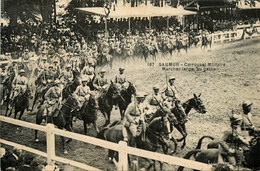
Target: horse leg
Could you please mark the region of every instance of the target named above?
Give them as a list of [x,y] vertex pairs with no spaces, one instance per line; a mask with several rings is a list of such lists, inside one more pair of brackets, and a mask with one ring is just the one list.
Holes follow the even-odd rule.
[[83,122],[84,130],[84,134],[87,135],[87,124],[85,120]]
[[183,126],[181,126],[185,124],[180,124],[182,125],[178,124],[178,125],[174,125],[175,128],[181,133],[183,137],[181,139],[177,139],[178,142],[181,142],[184,138],[185,137],[187,136],[186,131],[183,130]]
[[19,120],[21,120],[23,113],[24,113],[24,109],[21,111],[20,112]]
[[61,137],[62,145],[63,152],[64,154],[68,154],[68,152],[65,147],[65,139],[62,135]]
[[97,133],[99,133],[99,130],[97,126],[96,121],[93,123],[93,125]]
[[38,93],[36,91],[35,94],[34,100],[32,105],[31,110],[33,110],[36,102],[38,98]]
[[[42,121],[43,120],[41,112],[40,115],[38,112],[36,115],[36,124],[40,125]],[[35,130],[35,142],[39,142],[38,135],[38,130]]]

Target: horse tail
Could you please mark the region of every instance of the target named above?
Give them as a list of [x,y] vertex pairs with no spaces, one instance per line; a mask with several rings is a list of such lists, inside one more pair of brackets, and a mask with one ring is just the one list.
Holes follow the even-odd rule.
[[200,149],[202,144],[202,142],[204,138],[208,138],[212,140],[214,140],[214,137],[210,136],[204,136],[200,138],[196,147],[196,149]]
[[[200,152],[201,152],[201,149],[197,149],[190,151],[182,158],[186,159],[190,159],[191,156],[195,155]],[[183,171],[184,167],[182,166],[180,166],[177,171]]]

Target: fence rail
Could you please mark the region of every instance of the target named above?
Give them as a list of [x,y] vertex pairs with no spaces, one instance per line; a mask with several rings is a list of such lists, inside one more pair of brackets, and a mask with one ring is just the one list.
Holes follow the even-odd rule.
[[39,125],[6,117],[0,115],[0,121],[24,127],[41,131],[46,132],[47,149],[47,153],[22,145],[2,139],[0,139],[0,143],[16,147],[23,150],[40,155],[47,158],[48,164],[49,166],[53,166],[55,161],[61,162],[67,164],[81,168],[87,170],[101,170],[91,166],[78,162],[60,157],[55,155],[55,135],[58,135],[70,138],[98,146],[108,149],[114,150],[119,152],[119,160],[117,164],[117,170],[121,170],[125,171],[128,170],[128,159],[127,155],[130,154],[142,157],[160,161],[175,165],[183,166],[188,168],[206,171],[213,170],[212,165],[202,163],[173,156],[152,152],[131,147],[127,146],[126,142],[120,141],[118,144],[102,140],[92,137],[75,133],[62,130],[55,128],[53,124],[47,124],[47,126],[43,126]]

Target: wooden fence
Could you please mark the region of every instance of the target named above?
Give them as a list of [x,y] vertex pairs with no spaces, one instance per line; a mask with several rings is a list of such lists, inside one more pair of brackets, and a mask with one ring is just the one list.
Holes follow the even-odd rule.
[[117,170],[122,171],[128,171],[128,154],[160,161],[165,162],[169,164],[182,166],[193,169],[208,171],[213,169],[212,165],[202,163],[173,156],[157,153],[139,149],[127,146],[126,142],[120,141],[118,144],[102,140],[92,137],[75,133],[62,130],[55,128],[53,124],[48,124],[45,126],[35,124],[6,117],[0,115],[0,121],[32,129],[41,131],[46,132],[47,149],[47,153],[19,144],[2,139],[0,139],[0,143],[15,147],[47,158],[48,166],[53,166],[56,161],[75,166],[82,169],[89,170],[100,170],[100,169],[78,162],[60,157],[55,155],[55,135],[58,135],[70,138],[87,143],[102,147],[108,149],[114,150],[119,152],[119,160],[116,164]]

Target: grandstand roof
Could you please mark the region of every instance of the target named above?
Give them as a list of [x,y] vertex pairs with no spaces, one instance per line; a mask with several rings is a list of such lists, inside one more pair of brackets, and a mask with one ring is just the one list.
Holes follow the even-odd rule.
[[[197,13],[192,11],[186,10],[185,11],[182,7],[178,8],[168,7],[169,6],[164,7],[146,6],[140,6],[138,7],[126,7],[116,8],[116,10],[111,10],[108,16],[108,18],[126,18],[145,17],[165,17],[170,16],[189,15],[196,15]],[[102,7],[89,7],[87,8],[77,8],[78,10],[94,15],[106,16],[105,9]]]

